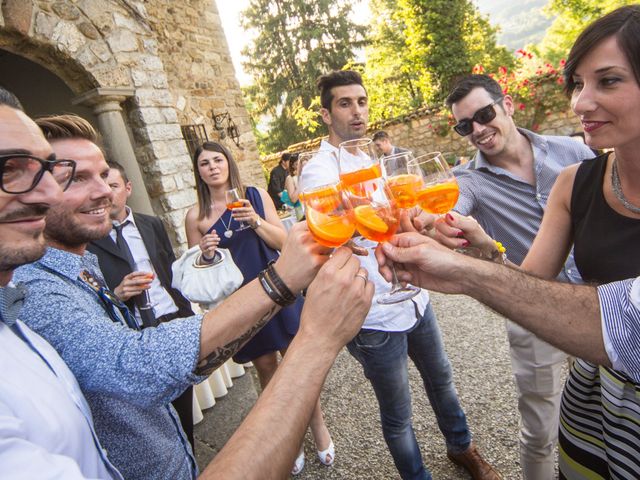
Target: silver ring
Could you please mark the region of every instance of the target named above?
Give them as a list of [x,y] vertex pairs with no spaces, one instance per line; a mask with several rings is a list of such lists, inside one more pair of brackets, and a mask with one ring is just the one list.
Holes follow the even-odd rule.
[[366,275],[362,273],[358,273],[357,272],[356,277],[358,277],[362,278],[365,282],[366,284],[368,280],[368,279],[367,275]]

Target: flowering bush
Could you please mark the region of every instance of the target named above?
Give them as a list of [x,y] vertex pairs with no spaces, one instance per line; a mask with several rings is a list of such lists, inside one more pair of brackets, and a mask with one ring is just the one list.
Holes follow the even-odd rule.
[[[504,93],[513,97],[515,108],[514,118],[517,125],[536,131],[547,116],[553,113],[566,111],[570,105],[563,91],[564,83],[562,72],[565,63],[562,59],[557,67],[539,60],[530,52],[520,49],[516,53],[517,63],[515,68],[510,71],[504,66],[499,67],[497,72],[488,74],[500,84]],[[449,110],[444,107],[430,115],[428,128],[442,136],[450,134],[455,121]],[[478,64],[473,68],[472,73],[477,74],[487,73],[482,65]]]
[[[565,112],[569,106],[569,102],[564,92],[564,81],[562,73],[565,63],[564,59],[560,61],[557,67],[547,62],[542,62],[530,52],[520,49],[515,52],[518,60],[516,68],[510,72],[504,67],[499,67],[498,72],[488,74],[501,85],[504,94],[508,94],[513,98],[515,107],[514,117],[516,124],[535,131],[548,115],[557,112]],[[476,65],[472,73],[484,73],[483,65]]]

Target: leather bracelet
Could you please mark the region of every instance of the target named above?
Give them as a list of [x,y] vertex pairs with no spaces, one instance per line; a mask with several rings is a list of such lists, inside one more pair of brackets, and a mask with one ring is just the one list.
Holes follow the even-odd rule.
[[266,271],[267,276],[270,281],[276,288],[282,297],[290,303],[294,303],[296,299],[296,295],[294,295],[281,278],[276,271],[274,265],[275,261],[273,260],[268,263]]
[[261,285],[264,290],[272,301],[274,301],[278,306],[285,307],[293,303],[294,302],[288,302],[277,290],[271,283],[267,278],[265,269],[258,274],[258,278]]

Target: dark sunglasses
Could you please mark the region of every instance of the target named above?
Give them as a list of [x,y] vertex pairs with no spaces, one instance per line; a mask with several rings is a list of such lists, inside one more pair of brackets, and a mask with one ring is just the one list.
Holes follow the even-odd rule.
[[470,120],[469,118],[460,120],[453,128],[460,136],[467,136],[473,132],[473,122],[484,125],[494,120],[497,114],[494,106],[502,101],[504,97],[501,97],[490,104],[476,111]]
[[47,160],[27,154],[14,153],[8,154],[0,155],[0,189],[6,193],[15,194],[21,194],[26,193],[34,189],[38,184],[42,178],[45,172],[49,172],[64,191],[68,188],[74,176],[76,166],[76,162],[72,160]]

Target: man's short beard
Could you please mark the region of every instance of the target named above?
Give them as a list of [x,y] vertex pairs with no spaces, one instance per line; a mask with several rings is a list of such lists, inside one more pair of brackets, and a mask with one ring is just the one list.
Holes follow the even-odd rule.
[[59,245],[73,249],[85,245],[90,242],[105,237],[109,232],[111,228],[111,222],[106,222],[103,228],[96,227],[92,228],[88,228],[71,220],[67,217],[66,212],[57,212],[54,207],[48,214],[46,219],[45,236],[46,240],[52,240]]

